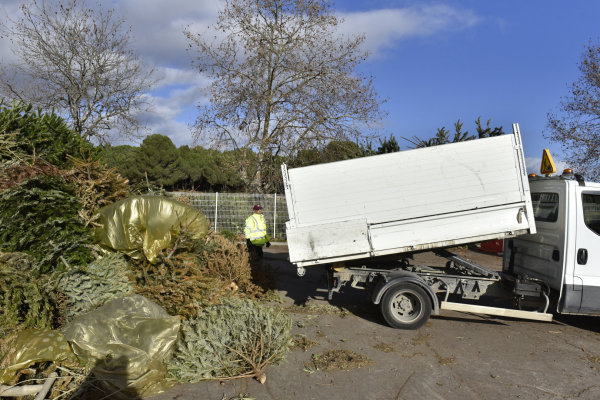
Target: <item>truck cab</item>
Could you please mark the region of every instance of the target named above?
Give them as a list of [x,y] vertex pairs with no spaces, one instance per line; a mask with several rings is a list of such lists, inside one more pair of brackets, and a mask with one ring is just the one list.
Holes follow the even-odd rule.
[[522,275],[542,280],[549,285],[556,301],[558,313],[600,315],[600,184],[587,182],[580,177],[576,180],[567,179],[560,177],[534,177],[529,180],[535,222],[537,229],[537,233],[523,235],[505,241],[503,268],[504,272]]

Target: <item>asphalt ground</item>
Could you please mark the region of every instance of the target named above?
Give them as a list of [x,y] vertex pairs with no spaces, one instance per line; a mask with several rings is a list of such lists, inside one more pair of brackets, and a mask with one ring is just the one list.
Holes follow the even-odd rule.
[[[297,277],[295,267],[287,261],[287,247],[274,245],[265,254],[265,258],[279,269],[279,289],[284,308],[297,304],[333,305],[347,308],[352,313],[344,317],[335,314],[315,315],[291,314],[294,322],[292,334],[317,342],[319,346],[290,352],[282,364],[269,366],[266,371],[267,379],[263,385],[254,379],[242,379],[223,382],[213,381],[180,385],[152,399],[202,399],[213,400],[236,399],[405,399],[600,399],[600,319],[596,317],[556,315],[553,323],[538,322],[441,310],[440,316],[433,316],[423,328],[415,331],[404,331],[390,328],[383,319],[379,307],[370,303],[363,291],[346,287],[330,301],[326,301],[326,292],[322,281],[323,269],[309,267],[304,278]],[[348,371],[326,372],[314,369],[310,356],[337,349],[352,350],[371,359],[372,365]],[[502,257],[465,250],[464,255],[476,262],[499,269]],[[414,264],[427,265],[442,265],[447,261],[428,252],[415,257]]]

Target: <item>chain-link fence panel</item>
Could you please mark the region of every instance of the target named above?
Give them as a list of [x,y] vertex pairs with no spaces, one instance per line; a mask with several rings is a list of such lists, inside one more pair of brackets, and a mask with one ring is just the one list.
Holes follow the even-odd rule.
[[234,193],[200,193],[172,192],[171,194],[183,199],[187,203],[200,210],[205,214],[213,229],[217,231],[228,231],[238,235],[243,235],[246,218],[252,214],[254,204],[260,204],[263,208],[263,212],[267,225],[267,233],[273,238],[280,240],[285,239],[285,223],[289,220],[285,195],[279,194],[256,194]]

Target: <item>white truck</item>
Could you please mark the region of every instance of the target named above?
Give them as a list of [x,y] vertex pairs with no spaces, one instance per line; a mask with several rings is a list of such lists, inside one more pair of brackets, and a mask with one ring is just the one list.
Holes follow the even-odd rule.
[[[326,265],[330,298],[346,284],[368,292],[373,303],[380,304],[384,318],[391,326],[402,329],[417,329],[441,309],[551,321],[552,314],[547,313],[550,303],[556,303],[558,313],[600,314],[600,255],[594,253],[594,242],[600,249],[600,185],[564,177],[527,177],[518,125],[514,124],[512,134],[490,138],[293,169],[282,166],[289,218],[286,228],[290,258],[301,277],[309,266]],[[505,238],[503,271],[495,271],[449,252],[447,247]],[[408,260],[415,252],[432,251],[448,259],[445,268],[410,265]],[[519,309],[492,307],[448,301],[452,298],[479,300],[483,295],[511,299]],[[527,301],[541,304],[535,312],[520,310]]]

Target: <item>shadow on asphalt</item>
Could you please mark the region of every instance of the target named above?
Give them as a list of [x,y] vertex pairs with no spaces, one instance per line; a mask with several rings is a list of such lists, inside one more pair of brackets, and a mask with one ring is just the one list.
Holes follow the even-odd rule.
[[500,317],[494,317],[494,319],[491,319],[479,314],[468,314],[464,318],[462,317],[449,316],[437,315],[432,315],[430,319],[438,320],[453,321],[466,323],[471,324],[478,324],[495,325],[506,326],[506,324],[496,319],[503,319],[508,322],[514,320],[514,319],[504,318]]
[[[339,293],[334,293],[332,300],[328,301],[327,297],[326,268],[318,266],[306,268],[306,273],[303,277],[299,277],[294,266],[282,257],[277,259],[273,257],[269,261],[278,267],[279,282],[278,286],[280,291],[286,292],[286,297],[290,298],[297,305],[301,305],[312,299],[324,301],[333,306],[345,308],[357,317],[382,326],[389,327],[381,313],[379,305],[372,304],[365,291],[344,286]],[[431,319],[447,320],[479,325],[481,324],[505,326],[514,321],[525,321],[507,317],[496,316],[490,317],[479,314],[473,314],[467,313],[464,318],[455,316],[432,315]],[[554,312],[554,320],[559,323],[593,332],[600,333],[600,317],[558,314]],[[507,301],[498,301],[484,296],[480,301],[473,301],[462,299],[450,299],[453,301],[470,304],[475,304],[509,308],[515,308]]]
[[[334,294],[333,299],[329,303],[329,304],[347,309],[351,313],[357,317],[381,326],[389,327],[382,314],[379,306],[371,303],[365,296],[362,300],[350,301],[348,299],[341,297],[346,293],[341,293],[339,294]],[[343,298],[340,299],[336,299],[336,295]]]
[[286,297],[292,300],[295,305],[302,305],[308,301],[313,300],[324,302],[333,306],[344,308],[357,317],[382,326],[388,326],[381,314],[379,306],[371,303],[365,291],[344,286],[339,293],[334,293],[332,300],[328,300],[326,269],[325,267],[318,266],[306,268],[306,272],[303,277],[299,277],[295,267],[288,262],[278,262],[274,260],[268,260],[279,267],[278,274],[279,275],[278,286],[279,290],[286,293]]
[[570,326],[596,333],[600,333],[600,318],[597,316],[570,315],[569,315],[561,314],[554,313],[554,321]]

